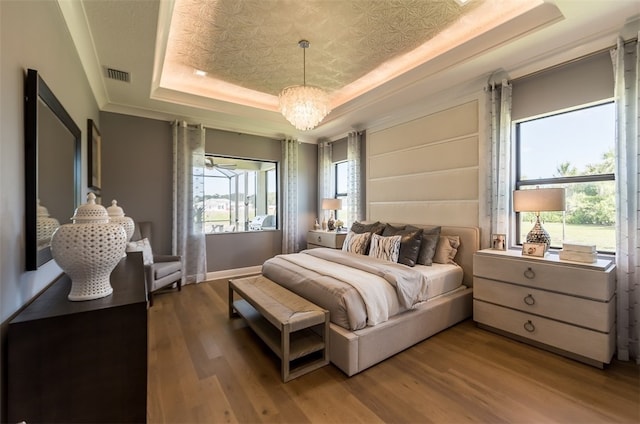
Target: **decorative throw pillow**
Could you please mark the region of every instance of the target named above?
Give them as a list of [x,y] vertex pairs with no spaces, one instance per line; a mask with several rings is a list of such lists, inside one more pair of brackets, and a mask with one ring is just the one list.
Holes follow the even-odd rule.
[[381,234],[384,229],[384,224],[377,221],[374,223],[369,224],[365,224],[355,221],[351,226],[350,231],[353,231],[355,233],[360,234],[368,232],[371,233]]
[[400,250],[401,235],[385,237],[375,234],[373,234],[371,238],[371,244],[368,256],[392,262],[397,262]]
[[414,229],[405,229],[407,226],[397,227],[387,224],[383,232],[382,236],[401,235],[401,243],[399,255],[397,262],[411,267],[415,266],[417,260],[421,245],[423,230],[414,227]]
[[358,253],[356,254],[366,255],[369,245],[371,237],[371,233],[367,232],[360,234],[358,234],[350,230],[343,243],[342,250],[347,252]]
[[437,263],[446,264],[455,264],[454,260],[457,250],[460,245],[460,240],[459,236],[443,236],[441,235],[438,243],[436,248],[436,252],[433,258],[433,262]]
[[143,261],[144,265],[149,265],[153,264],[153,255],[151,247],[148,238],[144,238],[137,241],[133,241],[128,243],[126,249],[127,252],[142,252],[143,256]]
[[431,266],[433,261],[433,258],[435,254],[437,244],[439,240],[441,230],[440,226],[432,228],[423,230],[422,240],[416,264]]

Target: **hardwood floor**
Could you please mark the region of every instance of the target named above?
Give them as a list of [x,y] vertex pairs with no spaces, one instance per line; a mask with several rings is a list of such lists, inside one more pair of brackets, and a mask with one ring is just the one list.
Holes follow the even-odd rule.
[[229,320],[227,316],[227,282],[219,280],[184,287],[182,292],[168,292],[154,296],[154,305],[149,311],[148,423],[250,423],[273,422],[302,423],[415,423],[458,423],[471,422],[494,423],[640,423],[640,367],[630,362],[614,362],[603,371],[477,328],[470,319],[431,338],[349,379],[332,364],[284,384],[280,381],[279,360],[240,319]]

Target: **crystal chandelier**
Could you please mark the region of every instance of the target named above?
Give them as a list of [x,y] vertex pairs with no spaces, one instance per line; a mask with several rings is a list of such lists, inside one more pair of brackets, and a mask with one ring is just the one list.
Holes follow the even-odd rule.
[[306,85],[306,62],[305,49],[309,47],[310,43],[306,40],[302,40],[298,42],[299,47],[303,48],[303,85],[291,86],[283,89],[279,96],[279,109],[283,116],[296,128],[303,131],[315,128],[331,110],[329,104],[329,100],[328,96],[322,89],[315,87]]

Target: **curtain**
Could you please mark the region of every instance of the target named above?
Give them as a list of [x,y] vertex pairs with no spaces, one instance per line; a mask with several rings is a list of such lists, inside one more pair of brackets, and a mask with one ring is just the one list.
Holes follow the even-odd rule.
[[639,51],[637,39],[626,43],[620,39],[611,54],[614,67],[617,128],[616,141],[616,183],[617,187],[616,212],[616,237],[617,317],[617,337],[618,359],[623,360],[633,358],[640,365],[640,289],[638,280],[640,275],[638,267],[639,250],[638,241],[640,230],[638,225],[639,165],[638,105],[639,101]]
[[298,141],[291,139],[286,139],[282,141],[283,173],[284,191],[282,221],[282,228],[283,238],[282,247],[283,253],[294,253],[299,250],[298,229]]
[[488,209],[491,215],[490,226],[487,236],[491,234],[506,234],[509,241],[510,224],[511,180],[511,97],[512,86],[504,78],[499,86],[492,82],[488,88],[489,135],[490,159],[491,168],[489,174],[490,180],[488,186],[489,190],[488,197],[490,204]]
[[201,125],[195,126],[175,121],[173,125],[173,212],[172,247],[173,255],[182,255],[184,283],[197,283],[206,279],[206,252],[205,237],[203,229],[204,197],[204,178],[205,130]]
[[319,196],[318,211],[318,221],[321,222],[327,217],[324,216],[325,212],[322,208],[322,198],[334,198],[334,190],[332,177],[333,173],[332,152],[332,144],[329,142],[318,142],[318,191]]
[[348,227],[357,220],[362,220],[365,216],[362,198],[361,173],[361,146],[362,138],[360,133],[356,132],[349,132],[347,139],[347,157],[348,161],[347,190],[348,203],[347,218],[347,222],[345,223]]

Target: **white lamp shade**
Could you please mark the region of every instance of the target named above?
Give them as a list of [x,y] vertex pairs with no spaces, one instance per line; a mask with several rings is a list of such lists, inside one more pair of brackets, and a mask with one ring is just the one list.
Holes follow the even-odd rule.
[[340,199],[330,198],[326,198],[322,200],[322,209],[325,210],[340,210],[342,207],[342,200]]
[[544,188],[541,189],[517,190],[513,192],[513,201],[514,211],[519,212],[565,211],[565,188]]

